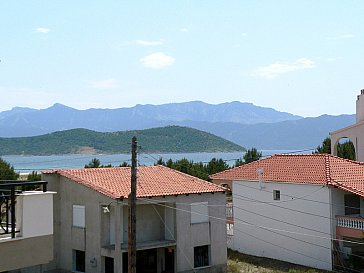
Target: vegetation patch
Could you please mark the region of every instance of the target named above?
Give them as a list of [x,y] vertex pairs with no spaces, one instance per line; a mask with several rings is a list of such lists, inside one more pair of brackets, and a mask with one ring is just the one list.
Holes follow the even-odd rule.
[[104,153],[108,154],[117,153],[129,153],[131,148],[131,140],[133,136],[137,137],[140,152],[155,153],[175,153],[210,152],[223,152],[244,151],[244,148],[232,142],[216,136],[212,134],[186,127],[174,126],[169,126],[165,127],[141,130],[117,132],[97,132],[85,129],[76,129],[61,131],[39,136],[29,137],[5,138],[0,138],[0,155],[47,155],[60,154],[83,153]]
[[228,249],[228,253],[227,272],[230,273],[281,273],[285,272],[290,273],[329,273],[329,271],[320,270],[306,267],[285,262],[277,260],[262,257],[258,257],[240,253],[232,250]]

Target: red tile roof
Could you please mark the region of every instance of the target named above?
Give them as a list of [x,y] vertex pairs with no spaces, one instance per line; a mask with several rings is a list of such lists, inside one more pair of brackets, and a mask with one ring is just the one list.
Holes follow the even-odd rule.
[[270,157],[244,165],[215,174],[210,176],[212,179],[227,180],[242,180],[255,181],[259,180],[257,171],[258,167],[263,169],[262,179],[266,182],[307,183],[310,184],[326,184],[335,186],[342,189],[359,195],[364,197],[364,163],[340,158],[336,156],[325,154],[293,155],[284,154],[280,155],[274,155]]
[[[218,186],[214,184],[175,170],[162,166],[141,166],[137,168],[137,197],[146,197],[161,196],[202,193],[224,192],[225,188]],[[130,191],[131,171],[131,167],[115,167],[111,168],[98,168],[70,169],[47,171],[42,173],[49,174],[55,173],[95,190],[113,199],[124,198],[128,198]]]

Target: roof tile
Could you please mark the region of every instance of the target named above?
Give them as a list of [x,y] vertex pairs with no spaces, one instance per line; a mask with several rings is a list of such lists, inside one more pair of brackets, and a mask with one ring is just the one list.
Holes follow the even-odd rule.
[[[160,196],[179,195],[183,194],[224,192],[225,188],[218,186],[214,184],[175,170],[162,166],[141,166],[137,168],[137,197],[147,197]],[[114,199],[121,198],[128,198],[130,191],[131,171],[131,167],[114,167],[110,168],[96,168],[74,169],[67,169],[42,172],[46,174],[56,173],[88,187]]]
[[305,183],[314,184],[324,184],[333,185],[347,191],[355,193],[364,197],[364,163],[349,160],[326,154],[312,154],[304,155],[278,154],[270,157],[215,174],[211,176],[212,179],[229,180],[245,180],[258,181],[257,168],[263,168],[262,180],[269,182]]

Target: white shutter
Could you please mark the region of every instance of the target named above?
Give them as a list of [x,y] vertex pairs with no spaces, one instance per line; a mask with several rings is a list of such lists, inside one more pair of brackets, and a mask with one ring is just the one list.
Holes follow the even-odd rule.
[[85,228],[85,206],[77,205],[73,205],[73,226],[78,227]]
[[191,203],[191,222],[192,224],[197,223],[204,223],[209,221],[208,202],[200,202],[196,203]]

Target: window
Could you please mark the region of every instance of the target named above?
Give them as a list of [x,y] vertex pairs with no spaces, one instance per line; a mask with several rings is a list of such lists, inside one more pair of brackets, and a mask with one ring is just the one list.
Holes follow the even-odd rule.
[[114,258],[109,257],[105,257],[105,265],[104,272],[107,273],[114,273]]
[[207,245],[203,245],[205,246],[200,246],[194,247],[194,268],[196,268],[208,266],[210,265],[209,256],[209,246]]
[[75,205],[73,205],[73,225],[74,227],[78,227],[85,228],[85,206]]
[[358,195],[352,194],[346,194],[344,195],[345,211],[345,215],[349,215],[360,214],[360,198]]
[[273,199],[276,200],[280,200],[280,190],[273,190]]
[[209,221],[208,204],[208,202],[200,202],[196,203],[191,203],[191,224],[200,223],[204,223]]
[[73,250],[73,270],[76,272],[85,272],[85,251],[75,250]]

